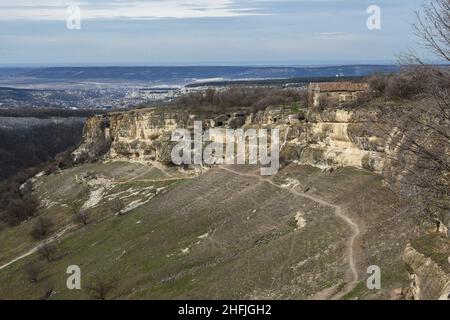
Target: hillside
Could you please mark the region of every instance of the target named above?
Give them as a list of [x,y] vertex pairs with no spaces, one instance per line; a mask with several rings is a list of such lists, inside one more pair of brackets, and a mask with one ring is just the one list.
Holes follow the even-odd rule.
[[[114,282],[116,288],[106,298],[125,299],[263,299],[375,299],[412,297],[410,275],[421,279],[420,286],[426,286],[429,276],[416,269],[420,262],[404,265],[410,255],[403,252],[411,245],[422,253],[430,250],[420,240],[429,230],[419,222],[412,202],[397,195],[383,182],[383,174],[392,165],[386,155],[389,145],[373,123],[390,106],[350,109],[306,110],[302,105],[291,104],[272,107],[253,113],[243,110],[223,114],[166,108],[143,109],[94,117],[87,120],[82,143],[74,153],[77,166],[48,175],[39,174],[32,179],[33,194],[40,202],[39,214],[15,227],[3,226],[0,230],[0,298],[20,298],[82,299],[93,297],[89,287],[94,279],[105,277]],[[281,130],[283,167],[275,176],[261,177],[258,167],[245,165],[198,167],[175,167],[168,164],[170,134],[176,126],[189,128],[194,120],[201,120],[206,125],[223,127],[276,128]],[[33,240],[29,234],[38,218],[46,217],[54,221],[48,239],[57,244],[57,250],[48,260],[40,258],[45,241]],[[80,265],[83,279],[82,290],[68,290],[66,286],[68,265]],[[382,273],[382,290],[370,290],[366,288],[367,268],[372,265],[380,266]],[[36,282],[30,282],[27,267],[31,261],[39,261],[41,271]],[[81,210],[88,216],[88,224],[73,221],[74,215]],[[426,298],[436,298],[447,290],[443,286],[427,293]]]

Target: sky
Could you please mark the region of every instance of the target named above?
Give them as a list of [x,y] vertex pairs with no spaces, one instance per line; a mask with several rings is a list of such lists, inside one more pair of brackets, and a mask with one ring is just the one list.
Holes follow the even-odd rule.
[[[415,21],[414,11],[419,9],[425,0],[185,0],[82,0],[77,2],[62,0],[0,0],[0,66],[42,65],[260,65],[307,65],[373,63],[394,63],[399,55],[413,49],[420,51],[410,25]],[[367,26],[367,21],[371,15],[366,11],[371,4],[380,7],[381,29],[370,30]],[[77,28],[77,8],[80,9],[80,29]]]

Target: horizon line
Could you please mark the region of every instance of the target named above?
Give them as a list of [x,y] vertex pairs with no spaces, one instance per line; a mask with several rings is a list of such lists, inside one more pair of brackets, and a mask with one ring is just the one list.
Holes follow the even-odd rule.
[[209,64],[197,63],[181,63],[143,64],[113,63],[109,64],[93,63],[74,64],[69,63],[53,64],[40,63],[22,64],[0,64],[0,68],[72,68],[83,67],[87,68],[90,67],[95,68],[112,67],[134,67],[138,68],[153,67],[160,67],[164,68],[177,67],[252,67],[256,68],[273,67],[289,67],[293,68],[310,67],[328,67],[351,66],[395,66],[399,64],[392,61],[358,61],[350,62],[340,61],[331,62],[321,62],[287,63],[286,64],[280,63],[254,64],[240,63],[213,63]]

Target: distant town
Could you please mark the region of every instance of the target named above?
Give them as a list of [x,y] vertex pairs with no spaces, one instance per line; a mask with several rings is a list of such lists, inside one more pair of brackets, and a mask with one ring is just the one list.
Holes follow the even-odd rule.
[[341,81],[352,80],[377,72],[393,72],[399,68],[392,65],[346,65],[348,66],[308,67],[136,67],[68,68],[16,69],[0,68],[0,108],[48,108],[81,109],[119,110],[132,108],[141,105],[158,105],[171,102],[178,96],[197,91],[202,91],[212,88],[219,90],[232,86],[256,86],[306,89],[307,85],[311,82]]

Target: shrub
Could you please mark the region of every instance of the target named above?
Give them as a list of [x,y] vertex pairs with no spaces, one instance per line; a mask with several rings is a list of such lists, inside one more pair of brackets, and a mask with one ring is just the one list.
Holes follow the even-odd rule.
[[374,74],[367,79],[367,82],[372,90],[373,90],[374,95],[379,97],[384,95],[385,90],[386,90],[388,79],[389,78],[387,75],[379,74]]
[[60,153],[55,156],[55,162],[57,167],[61,169],[66,169],[72,167],[74,164],[74,160],[72,154],[75,149],[76,148],[72,147]]
[[5,223],[11,226],[15,226],[19,224],[30,217],[34,216],[37,211],[39,203],[32,195],[32,184],[28,180],[38,172],[38,168],[24,170],[0,184],[0,220]]
[[424,86],[422,82],[426,79],[418,79],[409,73],[403,72],[389,77],[385,90],[385,97],[390,100],[397,99],[410,99],[424,92]]
[[436,83],[436,79],[441,78],[446,79],[439,74],[445,70],[441,70],[428,66],[408,66],[398,73],[386,75],[381,74],[377,74],[370,77],[367,80],[373,92],[372,91],[374,97],[382,97],[387,100],[406,99],[413,99],[417,97],[429,95],[433,93],[437,88],[442,87],[444,90],[448,84],[440,83]]
[[58,249],[57,245],[53,243],[45,243],[39,248],[37,252],[39,256],[43,259],[48,260],[46,261],[50,262],[54,259]]
[[22,222],[35,215],[37,211],[38,203],[34,198],[30,197],[23,199],[19,198],[5,199],[8,205],[3,210],[1,216],[2,221],[6,222],[9,226],[17,226]]
[[106,300],[109,295],[115,290],[117,289],[118,280],[117,277],[110,277],[103,275],[97,274],[91,279],[90,284],[88,288],[93,299],[102,300]]
[[254,112],[263,110],[269,106],[273,105],[289,103],[301,101],[304,102],[307,100],[306,90],[300,90],[276,88],[253,87],[233,87],[223,90],[209,89],[203,92],[194,92],[178,97],[172,105],[181,108],[187,108],[218,113],[235,111],[241,109],[248,109]]
[[85,225],[87,225],[89,221],[89,216],[86,210],[81,210],[76,213],[75,212],[74,218],[74,222],[79,223]]
[[43,270],[42,265],[38,262],[37,262],[34,261],[29,263],[24,266],[24,270],[29,281],[35,283],[37,283],[39,280],[39,276]]
[[50,233],[53,226],[53,222],[49,219],[44,217],[39,217],[35,222],[30,233],[30,234],[34,239],[39,240],[45,239]]

